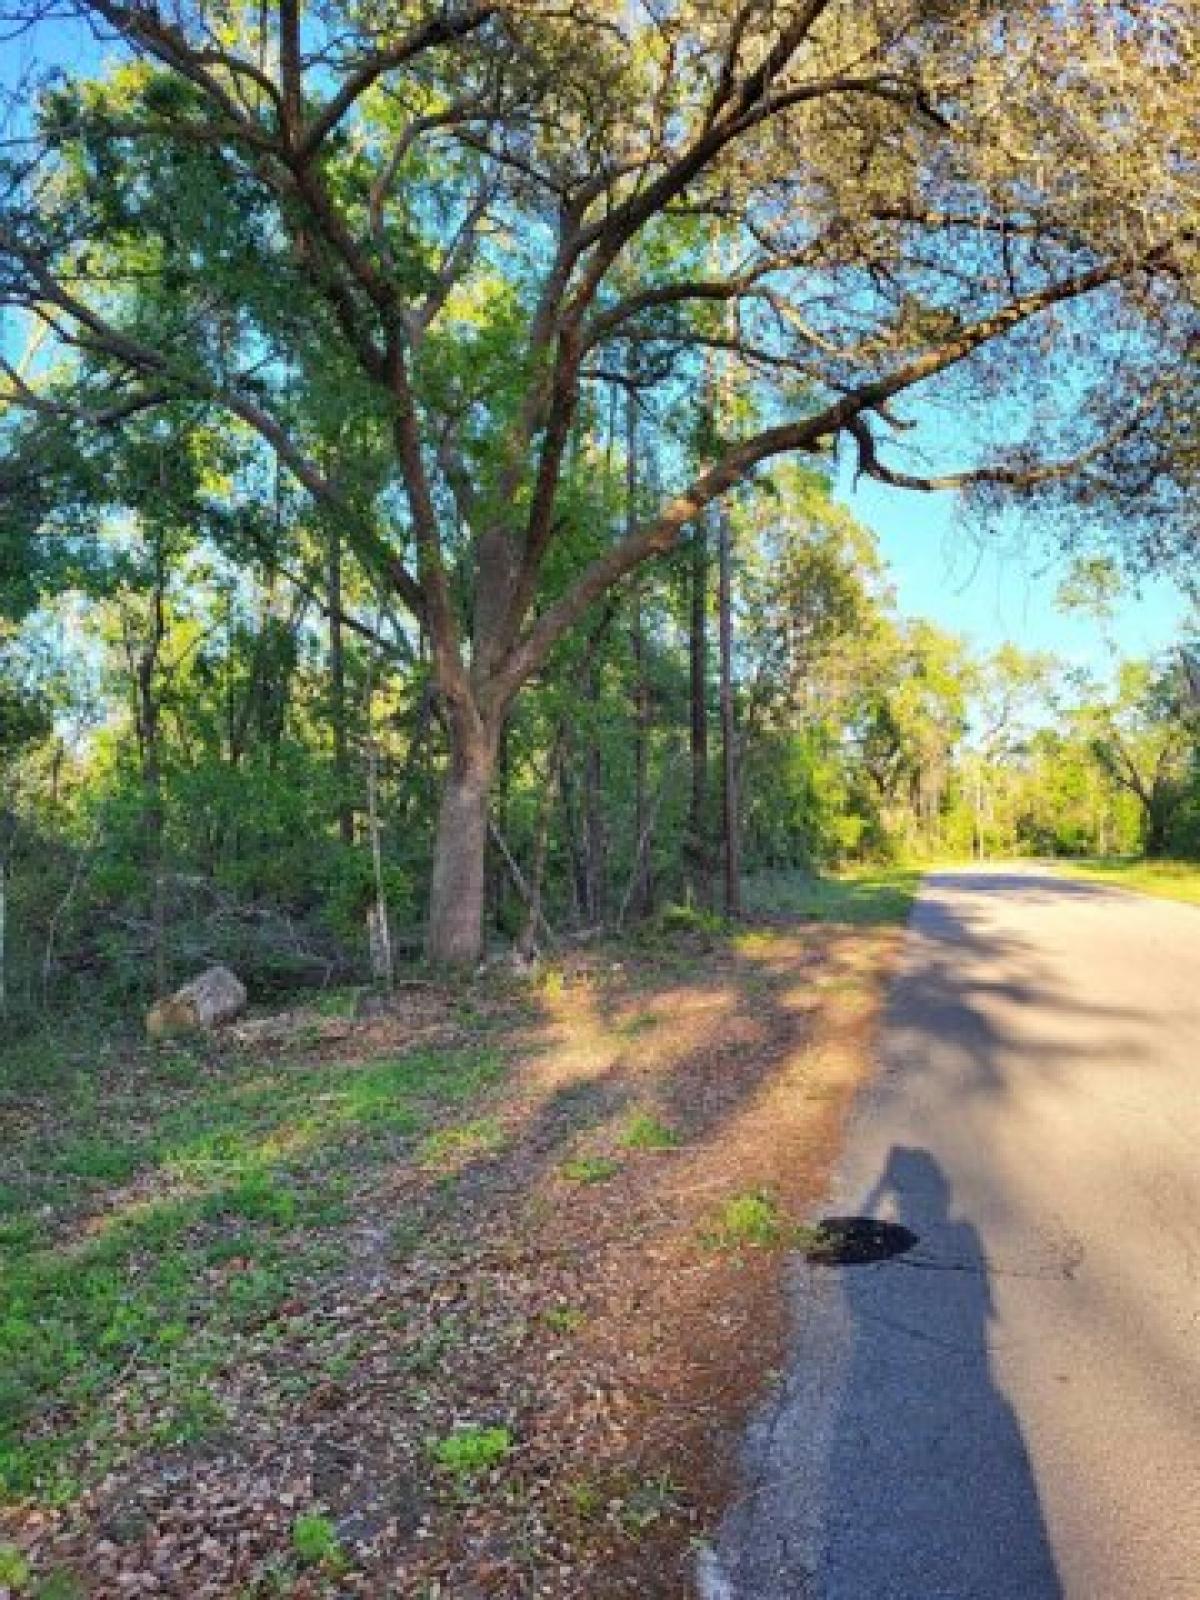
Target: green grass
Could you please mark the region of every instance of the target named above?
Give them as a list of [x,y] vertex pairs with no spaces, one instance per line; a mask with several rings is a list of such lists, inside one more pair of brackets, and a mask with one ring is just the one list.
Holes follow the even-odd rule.
[[508,1429],[500,1426],[490,1427],[464,1426],[441,1438],[428,1441],[430,1454],[438,1467],[460,1481],[468,1481],[485,1473],[501,1463],[512,1450],[512,1440]]
[[611,1180],[620,1170],[620,1163],[610,1157],[596,1156],[581,1156],[564,1160],[559,1167],[560,1174],[569,1181],[580,1184],[593,1184]]
[[292,1527],[292,1548],[301,1565],[305,1567],[323,1565],[334,1570],[345,1563],[345,1554],[337,1535],[336,1527],[330,1519],[318,1514],[306,1514],[297,1518]]
[[658,1024],[659,1018],[656,1013],[647,1011],[636,1014],[620,1021],[613,1026],[613,1032],[619,1037],[625,1039],[637,1038],[654,1029]]
[[1067,876],[1109,886],[1119,887],[1149,895],[1200,905],[1200,863],[1187,861],[1147,860],[1133,858],[1089,858],[1076,861],[1056,861],[1055,867]]
[[663,1150],[678,1147],[681,1138],[674,1129],[650,1113],[638,1113],[631,1118],[624,1131],[622,1142],[627,1149],[638,1150]]
[[30,1578],[30,1567],[24,1556],[14,1546],[0,1544],[0,1588],[20,1589]]
[[554,1331],[561,1334],[571,1334],[580,1330],[586,1323],[586,1314],[581,1308],[567,1306],[553,1306],[545,1309],[542,1313],[542,1320]]
[[337,1259],[329,1231],[347,1219],[354,1174],[367,1175],[384,1159],[413,1159],[448,1108],[474,1101],[502,1070],[494,1052],[474,1050],[351,1063],[255,1061],[162,1055],[137,1046],[113,1060],[92,1044],[90,1060],[103,1062],[103,1075],[78,1064],[71,1041],[47,1035],[0,1054],[0,1112],[7,1134],[0,1152],[0,1495],[63,1503],[130,1451],[192,1442],[225,1426],[217,1379],[244,1337],[260,1338],[279,1308]]
[[925,871],[915,867],[875,867],[816,877],[799,872],[763,873],[747,880],[744,893],[747,915],[793,916],[817,921],[863,925],[905,922]]
[[507,1137],[502,1126],[492,1117],[439,1130],[422,1141],[417,1154],[422,1165],[446,1171],[453,1171],[465,1166],[471,1161],[502,1150]]
[[722,1249],[737,1249],[747,1245],[769,1248],[783,1244],[789,1227],[773,1196],[763,1190],[734,1194],[724,1203],[703,1235],[704,1241],[712,1247]]

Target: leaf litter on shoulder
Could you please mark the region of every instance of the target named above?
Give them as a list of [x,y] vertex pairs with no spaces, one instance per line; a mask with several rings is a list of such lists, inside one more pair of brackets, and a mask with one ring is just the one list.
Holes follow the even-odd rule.
[[[238,1052],[144,1094],[144,1063],[113,1066],[118,1141],[132,1133],[145,1165],[99,1193],[73,1178],[61,1215],[99,1214],[115,1294],[136,1317],[118,1332],[102,1307],[82,1322],[67,1290],[53,1316],[68,1324],[78,1351],[66,1389],[45,1372],[10,1436],[27,1473],[0,1528],[36,1572],[85,1571],[103,1597],[149,1572],[162,1596],[194,1596],[201,1567],[215,1594],[258,1593],[256,1584],[332,1582],[345,1594],[495,1593],[542,1596],[687,1594],[692,1544],[711,1524],[727,1491],[740,1423],[781,1357],[783,1248],[711,1249],[701,1234],[732,1198],[769,1195],[780,1216],[800,1216],[818,1195],[850,1092],[862,1072],[872,1015],[842,985],[811,980],[854,976],[876,995],[894,940],[879,930],[811,927],[738,942],[707,932],[700,962],[596,951],[551,986],[479,988],[471,1014],[487,1019],[477,1038],[460,1027],[451,1052],[425,1047],[402,1022],[372,1019],[360,1054],[305,1044],[256,1064]],[[180,1211],[123,1219],[130,1192],[152,1196],[170,1171],[195,1187]],[[338,1553],[305,1564],[295,1528],[327,1532]],[[105,1536],[116,1507],[135,1504],[143,1530],[122,1543]],[[469,1472],[439,1462],[428,1441],[488,1456]],[[43,1486],[69,1450],[75,1475],[47,1505]],[[101,1396],[111,1423],[101,1435],[86,1431]],[[39,1272],[53,1272],[54,1250],[35,1253]],[[464,1016],[462,995],[445,994],[444,1009]]]

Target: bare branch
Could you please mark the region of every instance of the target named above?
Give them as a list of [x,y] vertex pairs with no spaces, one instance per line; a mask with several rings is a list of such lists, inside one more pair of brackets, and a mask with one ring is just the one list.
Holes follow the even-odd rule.
[[367,57],[345,81],[342,87],[307,127],[295,148],[295,156],[300,163],[307,163],[355,104],[381,77],[405,65],[430,50],[467,37],[481,28],[497,13],[494,4],[480,4],[469,7],[456,16],[447,8],[438,16],[414,30],[390,48]]

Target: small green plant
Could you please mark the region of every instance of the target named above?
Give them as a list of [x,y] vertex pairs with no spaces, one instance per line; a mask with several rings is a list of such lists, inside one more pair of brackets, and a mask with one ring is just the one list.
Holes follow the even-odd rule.
[[211,1195],[206,1202],[205,1210],[210,1218],[235,1217],[282,1226],[293,1223],[297,1213],[296,1195],[270,1172],[251,1172],[232,1185]]
[[596,1520],[603,1511],[606,1503],[603,1486],[594,1479],[583,1478],[570,1485],[568,1492],[568,1500],[575,1515],[586,1521]]
[[680,1142],[679,1135],[670,1126],[651,1114],[639,1113],[632,1118],[624,1132],[623,1143],[626,1148],[637,1150],[663,1150],[677,1147]]
[[665,933],[698,933],[710,936],[718,935],[724,932],[724,924],[720,916],[713,912],[696,906],[673,904],[664,907],[657,918],[659,928]]
[[418,1159],[423,1166],[440,1169],[461,1167],[474,1158],[499,1150],[505,1142],[505,1131],[495,1119],[481,1119],[466,1124],[444,1128],[428,1136],[421,1144],[418,1151]]
[[391,1249],[397,1260],[405,1260],[414,1255],[421,1243],[424,1233],[421,1223],[416,1218],[404,1218],[393,1225],[391,1232]]
[[745,1245],[775,1247],[784,1241],[786,1228],[775,1200],[768,1192],[761,1190],[734,1195],[722,1206],[710,1228],[704,1234],[705,1242],[717,1248],[733,1249]]
[[133,1176],[141,1163],[141,1153],[135,1145],[116,1144],[99,1138],[86,1138],[68,1142],[59,1153],[54,1163],[57,1170],[79,1179],[101,1183],[123,1183]]
[[469,1426],[459,1428],[442,1438],[429,1441],[430,1453],[438,1467],[460,1481],[466,1481],[486,1473],[506,1458],[512,1447],[512,1440],[508,1429],[502,1426],[483,1427]]
[[540,986],[543,994],[550,998],[556,998],[562,995],[565,989],[565,977],[561,968],[552,966],[546,968],[540,979]]
[[81,1582],[70,1573],[63,1571],[50,1573],[31,1593],[31,1600],[87,1600],[87,1594]]
[[310,1009],[322,1018],[346,1018],[353,1017],[359,996],[363,991],[359,985],[328,989],[312,997],[309,1003]]
[[31,1573],[28,1562],[22,1553],[13,1545],[0,1545],[0,1588],[19,1589],[28,1583]]
[[658,1017],[654,1012],[644,1011],[622,1020],[615,1025],[613,1031],[622,1038],[635,1038],[651,1030],[657,1025]]
[[447,1317],[437,1328],[403,1352],[399,1362],[402,1370],[416,1377],[426,1377],[437,1371],[446,1352],[462,1342],[462,1330]]
[[568,1159],[558,1168],[562,1176],[572,1182],[583,1184],[597,1183],[609,1180],[619,1172],[620,1164],[612,1158],[595,1156],[591,1157],[586,1156]]
[[620,1522],[630,1536],[638,1536],[679,1507],[679,1489],[668,1474],[664,1473],[635,1484],[626,1495],[620,1514]]
[[302,1565],[312,1567],[320,1566],[337,1567],[345,1564],[345,1555],[337,1535],[336,1528],[330,1519],[322,1515],[312,1513],[299,1516],[293,1524],[291,1541],[294,1553]]
[[554,1331],[565,1334],[570,1334],[579,1330],[586,1321],[586,1314],[577,1307],[563,1306],[547,1307],[542,1313],[542,1320]]

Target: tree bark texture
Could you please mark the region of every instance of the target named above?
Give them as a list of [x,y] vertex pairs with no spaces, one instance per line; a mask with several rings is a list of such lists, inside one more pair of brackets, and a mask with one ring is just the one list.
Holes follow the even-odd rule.
[[485,738],[451,733],[452,752],[439,807],[434,848],[426,955],[434,964],[464,966],[478,962],[483,950],[483,921],[489,793],[496,756]]

